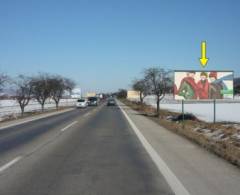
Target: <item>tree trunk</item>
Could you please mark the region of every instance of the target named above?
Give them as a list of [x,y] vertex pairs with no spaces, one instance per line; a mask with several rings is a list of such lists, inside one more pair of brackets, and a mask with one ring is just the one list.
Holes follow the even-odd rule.
[[158,96],[157,98],[157,114],[156,112],[157,117],[159,117],[160,111],[160,101]]
[[60,109],[59,108],[59,101],[55,101],[56,105],[56,110]]
[[140,103],[143,104],[143,96],[142,95],[144,94],[140,93]]
[[21,116],[23,116],[24,112],[24,106],[20,106],[21,110]]
[[44,104],[41,104],[41,111],[44,112]]

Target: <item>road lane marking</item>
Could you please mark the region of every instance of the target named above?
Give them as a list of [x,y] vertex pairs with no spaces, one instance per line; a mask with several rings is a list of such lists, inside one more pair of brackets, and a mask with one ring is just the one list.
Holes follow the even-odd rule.
[[167,165],[157,152],[154,149],[134,123],[126,113],[121,107],[118,103],[118,106],[122,112],[132,128],[140,141],[142,144],[159,170],[165,178],[168,183],[173,191],[176,195],[190,195],[190,194],[180,181]]
[[66,130],[78,122],[79,121],[75,121],[73,122],[62,129],[61,130],[62,132]]
[[14,164],[18,162],[18,161],[22,159],[22,156],[19,156],[15,158],[11,161],[4,165],[0,167],[0,173],[1,173],[5,170],[10,167]]

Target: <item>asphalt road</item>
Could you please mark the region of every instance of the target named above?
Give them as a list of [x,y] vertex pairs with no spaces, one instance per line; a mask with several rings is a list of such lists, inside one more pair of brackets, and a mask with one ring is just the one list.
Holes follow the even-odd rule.
[[94,108],[92,107],[88,107],[88,109],[78,109],[71,111],[67,113],[63,113],[58,115],[51,116],[47,119],[45,118],[30,122],[11,127],[1,130],[0,131],[0,155],[12,149],[14,149],[31,141],[35,138],[54,129],[54,127],[66,124],[67,122],[72,120],[80,115],[82,115],[92,109]]
[[81,110],[76,110],[57,115],[5,129],[0,131],[0,195],[86,195],[112,195],[173,194],[169,186],[154,164],[134,133],[130,126],[117,106],[109,107],[103,105],[96,107],[91,107]]

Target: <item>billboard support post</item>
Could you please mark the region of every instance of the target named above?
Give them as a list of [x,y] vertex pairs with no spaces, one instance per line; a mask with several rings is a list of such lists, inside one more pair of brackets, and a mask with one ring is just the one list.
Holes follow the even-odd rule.
[[185,116],[184,109],[184,100],[182,100],[182,121],[184,121],[184,114]]
[[184,108],[184,98],[182,101],[182,126],[183,130],[185,127],[184,122],[185,118],[185,114],[184,111],[185,113]]
[[216,99],[214,99],[213,102],[214,106],[213,104],[214,111],[213,114],[214,114],[213,118],[213,122],[215,125],[216,121]]

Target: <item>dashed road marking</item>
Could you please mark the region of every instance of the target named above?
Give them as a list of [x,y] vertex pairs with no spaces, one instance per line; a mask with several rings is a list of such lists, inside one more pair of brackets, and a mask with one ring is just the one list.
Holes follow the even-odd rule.
[[79,121],[75,121],[73,122],[62,129],[61,130],[62,132],[66,130],[78,122]]
[[15,158],[9,162],[4,165],[0,167],[0,173],[2,173],[2,172],[10,167],[16,163],[23,158],[21,157],[23,156],[19,156]]

